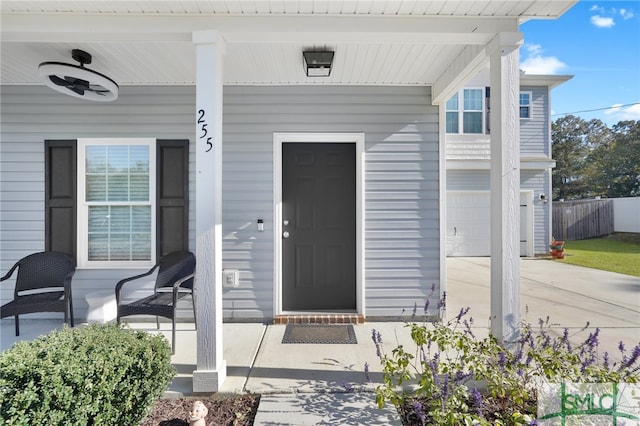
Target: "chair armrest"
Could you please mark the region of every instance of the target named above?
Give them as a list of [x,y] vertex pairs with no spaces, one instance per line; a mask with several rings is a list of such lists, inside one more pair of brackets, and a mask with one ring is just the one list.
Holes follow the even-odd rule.
[[148,271],[144,273],[134,276],[122,279],[117,283],[115,288],[116,298],[117,304],[119,304],[120,296],[121,289],[125,283],[139,279],[150,275],[158,268],[159,264],[156,264]]
[[174,292],[178,291],[183,283],[193,278],[194,278],[195,274],[193,273],[192,273],[175,282],[173,285],[173,290]]
[[76,271],[72,270],[73,271],[69,272],[65,278],[64,283],[64,290],[67,298],[71,298],[71,287],[72,279]]
[[16,262],[12,267],[1,279],[0,277],[0,282],[5,280],[11,277],[11,276],[15,270],[19,265],[20,262]]
[[193,273],[184,277],[177,281],[173,284],[173,303],[174,309],[175,309],[177,302],[177,296],[181,289],[181,285],[185,282],[193,278],[195,274]]

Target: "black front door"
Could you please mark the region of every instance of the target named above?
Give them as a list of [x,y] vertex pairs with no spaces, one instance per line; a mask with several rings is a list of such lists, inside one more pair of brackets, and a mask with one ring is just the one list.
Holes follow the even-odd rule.
[[283,143],[282,232],[282,287],[283,309],[289,311],[354,311],[356,307],[356,212],[355,143]]

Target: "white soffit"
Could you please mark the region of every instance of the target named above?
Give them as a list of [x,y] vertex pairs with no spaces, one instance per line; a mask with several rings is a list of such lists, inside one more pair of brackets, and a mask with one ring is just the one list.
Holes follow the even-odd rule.
[[[72,62],[70,51],[78,47],[94,56],[90,68],[108,75],[121,85],[190,85],[195,83],[195,49],[191,41],[193,31],[218,29],[227,42],[224,64],[225,84],[280,84],[431,85],[446,72],[446,68],[468,45],[483,46],[498,32],[518,31],[518,23],[530,18],[556,18],[576,1],[457,1],[343,0],[167,1],[112,1],[2,1],[2,42],[0,74],[2,84],[38,84],[37,65],[44,61]],[[329,78],[307,78],[303,71],[302,51],[308,48],[329,48],[336,52],[332,74]]]

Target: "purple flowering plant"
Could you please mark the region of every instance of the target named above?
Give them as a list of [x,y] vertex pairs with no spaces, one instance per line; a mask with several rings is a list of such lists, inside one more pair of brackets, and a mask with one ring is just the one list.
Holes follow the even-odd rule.
[[[492,336],[482,339],[477,338],[471,331],[472,318],[467,318],[469,309],[464,307],[450,322],[417,322],[415,308],[411,320],[406,322],[413,344],[411,349],[400,344],[387,353],[382,344],[383,338],[378,331],[372,331],[372,339],[383,369],[383,381],[376,389],[376,401],[380,408],[388,402],[397,407],[405,425],[523,425],[536,424],[536,387],[544,381],[555,382],[567,382],[640,383],[640,344],[628,352],[621,341],[617,361],[613,363],[611,354],[599,350],[600,329],[589,331],[589,324],[572,335],[567,328],[561,335],[548,318],[539,320],[537,326],[522,322],[516,341],[502,343]],[[441,299],[436,308],[440,317],[445,303]],[[429,304],[425,303],[425,319]]]

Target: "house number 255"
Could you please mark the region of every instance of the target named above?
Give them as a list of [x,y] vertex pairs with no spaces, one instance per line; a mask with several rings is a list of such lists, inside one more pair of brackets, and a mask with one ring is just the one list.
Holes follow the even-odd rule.
[[199,135],[199,139],[204,139],[206,144],[206,148],[205,152],[209,152],[213,147],[212,137],[207,137],[208,133],[207,126],[208,124],[205,118],[205,110],[201,108],[198,112],[198,118],[197,123],[200,127],[201,134]]

